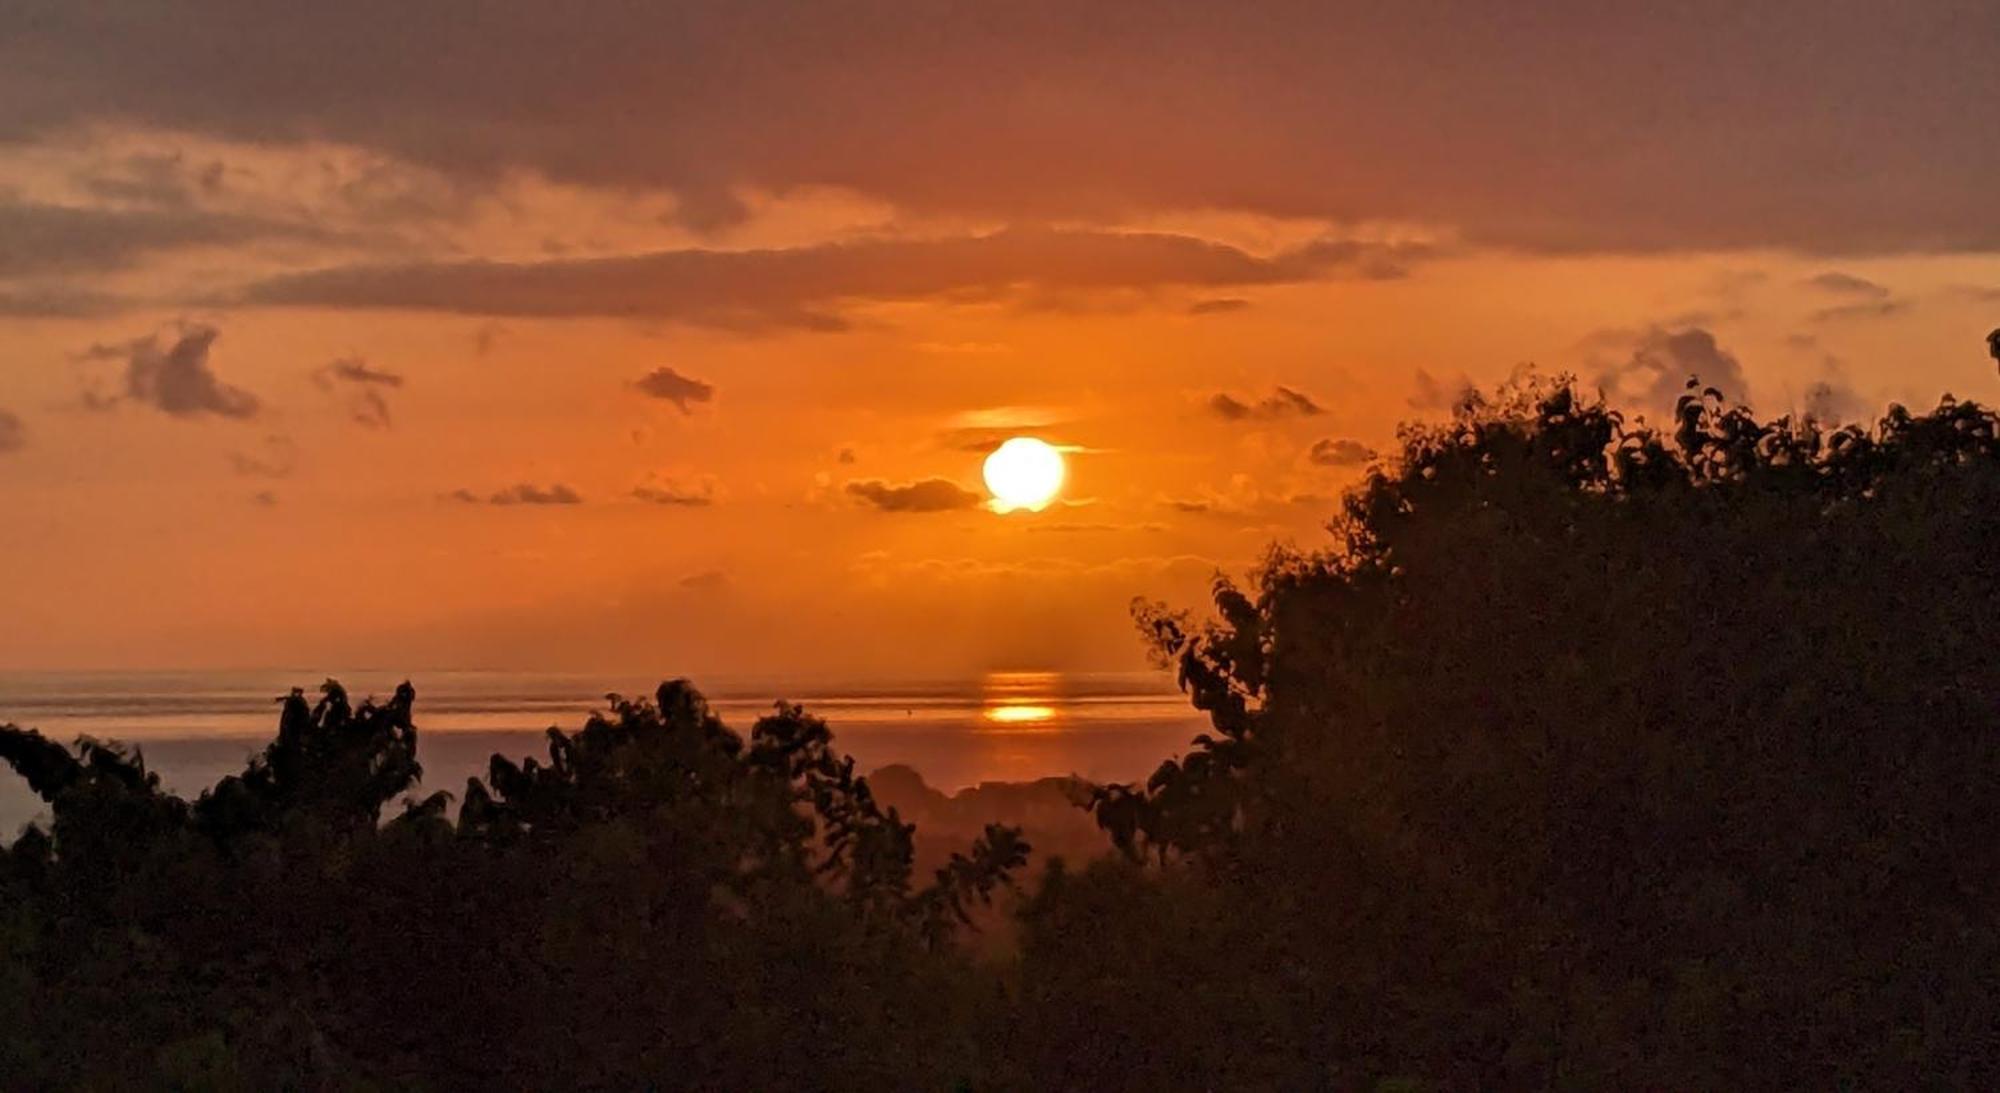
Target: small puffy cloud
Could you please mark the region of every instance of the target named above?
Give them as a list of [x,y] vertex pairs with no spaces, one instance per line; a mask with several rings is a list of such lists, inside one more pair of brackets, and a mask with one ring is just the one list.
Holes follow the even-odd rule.
[[0,408],[0,454],[15,452],[25,448],[27,440],[27,430],[19,416]]
[[905,484],[893,484],[878,480],[860,480],[846,483],[846,492],[884,512],[914,513],[937,512],[972,508],[981,501],[980,495],[944,478],[932,478]]
[[714,388],[711,384],[685,376],[664,365],[634,382],[633,387],[644,395],[670,402],[684,414],[692,413],[690,403],[705,403],[713,400]]
[[632,490],[632,497],[656,505],[682,507],[706,507],[715,504],[719,491],[713,479],[703,478],[690,483],[653,473]]
[[269,508],[278,506],[279,496],[275,491],[263,490],[251,495],[250,502],[257,507]]
[[369,367],[362,358],[353,357],[335,360],[314,370],[312,376],[315,384],[341,401],[351,421],[373,428],[388,428],[391,423],[391,414],[385,391],[401,388],[405,382],[401,375]]
[[1207,400],[1207,408],[1217,416],[1229,421],[1258,420],[1270,420],[1293,416],[1317,416],[1325,411],[1310,396],[1289,387],[1277,386],[1272,394],[1252,403],[1237,398],[1227,393],[1218,392]]
[[1597,383],[1609,398],[1663,414],[1671,412],[1693,377],[1703,386],[1715,388],[1732,401],[1742,402],[1747,398],[1748,386],[1740,361],[1720,346],[1712,332],[1698,326],[1676,330],[1654,327],[1639,335],[1625,358],[1601,365]]
[[842,447],[837,454],[837,461],[843,465],[853,465],[857,460],[857,455],[855,451],[852,447]]
[[687,575],[679,579],[677,583],[680,587],[698,590],[710,590],[725,587],[730,582],[727,574],[719,570],[708,570]]
[[[255,417],[261,407],[258,398],[246,391],[222,382],[212,370],[208,359],[220,332],[210,325],[187,325],[169,343],[156,334],[114,345],[94,345],[81,355],[86,360],[122,360],[125,365],[125,397],[176,417],[190,418],[208,415],[242,420]],[[96,399],[91,404],[102,408],[117,400]]]
[[298,454],[297,445],[287,437],[274,435],[266,438],[262,450],[253,452],[232,452],[227,456],[233,472],[239,476],[280,479],[289,477],[296,469]]
[[1838,295],[1871,299],[1885,299],[1890,296],[1890,290],[1884,286],[1868,279],[1838,271],[1827,271],[1806,279],[1803,283],[1809,287]]
[[1350,438],[1322,438],[1313,444],[1308,453],[1308,459],[1314,464],[1332,467],[1346,467],[1364,464],[1374,459],[1376,454],[1373,450],[1360,442]]
[[468,489],[455,490],[445,496],[449,499],[465,503],[501,506],[526,505],[573,505],[582,503],[582,497],[570,486],[557,482],[545,488],[521,482],[482,496]]

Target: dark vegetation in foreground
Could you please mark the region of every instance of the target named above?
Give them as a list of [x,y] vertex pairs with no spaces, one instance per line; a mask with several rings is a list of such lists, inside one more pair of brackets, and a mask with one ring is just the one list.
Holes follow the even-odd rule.
[[[53,829],[22,834],[0,866],[0,1070],[18,1087],[919,1089],[1991,1087],[2000,1082],[2000,632],[2000,443],[1991,411],[1951,401],[1920,417],[1895,408],[1869,431],[1755,417],[1691,393],[1666,433],[1649,432],[1547,383],[1405,433],[1402,457],[1349,495],[1325,555],[1275,555],[1249,592],[1219,582],[1211,622],[1144,607],[1140,619],[1215,728],[1143,786],[1098,787],[1088,806],[1124,853],[1028,870],[1018,831],[994,826],[929,877],[913,877],[911,832],[834,753],[824,724],[786,706],[738,738],[680,681],[551,738],[547,763],[495,762],[451,821],[441,796],[382,812],[418,774],[411,691],[353,709],[339,690],[285,700],[277,742],[247,771],[189,802],[163,794],[136,754],[88,741],[68,750],[21,729],[0,730],[0,754],[53,806]],[[1003,951],[973,945],[966,920],[1018,884]]]

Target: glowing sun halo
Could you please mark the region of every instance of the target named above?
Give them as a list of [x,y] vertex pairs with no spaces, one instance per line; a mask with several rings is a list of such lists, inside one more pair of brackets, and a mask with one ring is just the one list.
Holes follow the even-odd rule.
[[1041,440],[1028,437],[1015,437],[1004,442],[986,458],[983,469],[984,481],[994,496],[994,509],[1002,512],[1020,509],[1039,511],[1052,501],[1062,486],[1065,473],[1064,459],[1056,448]]

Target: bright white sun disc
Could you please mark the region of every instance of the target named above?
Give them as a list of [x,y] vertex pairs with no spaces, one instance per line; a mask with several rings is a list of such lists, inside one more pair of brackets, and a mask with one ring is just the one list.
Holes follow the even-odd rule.
[[1038,511],[1047,506],[1061,488],[1065,474],[1064,459],[1056,448],[1041,440],[1028,437],[1015,437],[1004,442],[986,458],[983,469],[984,480],[995,499],[995,508],[1000,511],[1019,509]]

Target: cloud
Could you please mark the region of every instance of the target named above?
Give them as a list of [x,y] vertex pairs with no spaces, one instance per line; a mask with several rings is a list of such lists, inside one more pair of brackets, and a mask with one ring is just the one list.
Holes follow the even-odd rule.
[[399,374],[370,368],[360,357],[336,359],[314,370],[312,377],[316,385],[341,400],[350,419],[365,426],[385,429],[391,426],[391,414],[385,390],[402,388],[405,379]]
[[715,504],[719,491],[713,479],[703,478],[691,484],[653,473],[632,490],[632,496],[648,503],[665,506],[688,507],[706,507]]
[[280,499],[276,491],[264,490],[251,494],[250,501],[254,506],[267,508],[276,507]]
[[1323,438],[1312,444],[1307,456],[1311,462],[1322,466],[1345,467],[1367,463],[1376,457],[1376,453],[1364,444],[1349,438]]
[[893,484],[877,480],[861,480],[848,482],[845,488],[847,493],[885,512],[928,513],[972,508],[980,503],[981,496],[944,478],[932,478],[905,484]]
[[719,570],[709,570],[683,576],[676,582],[680,587],[699,590],[717,589],[727,586],[730,582],[727,574]]
[[629,256],[532,262],[482,261],[350,266],[277,276],[248,285],[236,298],[237,303],[452,312],[493,316],[654,318],[741,330],[792,329],[826,331],[847,329],[837,310],[843,302],[939,299],[965,301],[995,298],[1016,288],[1082,292],[1119,289],[1296,283],[1344,274],[1368,276],[1429,254],[1429,246],[1327,239],[1267,257],[1192,236],[1156,233],[1018,228],[979,235],[929,239],[863,239],[781,249],[659,251]]
[[0,289],[0,318],[40,318],[63,319],[101,318],[130,310],[134,302],[121,296],[63,284],[39,284]]
[[459,489],[445,495],[447,499],[468,503],[501,506],[524,505],[576,505],[582,502],[581,496],[570,486],[557,482],[545,488],[526,483],[519,483],[482,496],[467,489]]
[[1442,379],[1419,367],[1414,376],[1414,391],[1407,401],[1411,408],[1426,411],[1452,411],[1473,395],[1476,389],[1470,378],[1459,372],[1456,378]]
[[682,375],[671,368],[662,366],[634,382],[633,387],[645,395],[670,402],[685,415],[691,412],[690,403],[706,403],[712,400],[715,389],[711,384]]
[[282,479],[290,477],[296,469],[299,454],[296,444],[286,436],[273,435],[265,438],[263,451],[259,453],[230,452],[228,458],[232,471],[239,476]]
[[1658,414],[1670,414],[1692,378],[1697,378],[1704,387],[1716,387],[1726,398],[1740,403],[1748,398],[1748,385],[1741,364],[1734,355],[1722,349],[1711,331],[1697,327],[1674,330],[1654,326],[1636,337],[1626,358],[1600,366],[1598,384],[1608,397]]
[[[222,382],[210,368],[209,354],[220,333],[214,326],[183,325],[169,345],[156,334],[117,344],[95,344],[80,355],[87,360],[122,360],[125,365],[125,397],[176,417],[190,418],[208,415],[243,420],[257,416],[260,401],[249,392]],[[101,399],[92,404],[107,405]]]
[[0,200],[0,277],[40,276],[50,274],[99,273],[127,268],[155,253],[184,247],[235,245],[266,237],[325,237],[320,231],[268,220],[193,210],[125,210]]
[[0,409],[0,454],[17,452],[26,447],[28,433],[25,425],[18,416],[4,409]]
[[1131,532],[1159,533],[1167,530],[1165,525],[1157,523],[1131,524],[1099,523],[1042,524],[1038,523],[1027,526],[1028,533],[1077,534]]
[[1813,322],[1826,323],[1862,319],[1886,318],[1908,311],[1911,305],[1907,300],[1879,299],[1836,306],[1817,310],[1810,315]]
[[837,454],[837,462],[843,465],[853,465],[857,460],[857,455],[855,451],[852,447],[842,447]]
[[1325,411],[1308,395],[1294,389],[1280,385],[1271,395],[1250,404],[1226,393],[1217,393],[1209,398],[1206,404],[1209,410],[1218,416],[1230,421],[1253,420],[1270,420],[1293,416],[1317,416]]
[[1838,295],[1871,299],[1886,299],[1890,294],[1889,289],[1877,283],[1861,277],[1837,271],[1828,271],[1806,279],[1803,283],[1807,286]]
[[[2000,229],[1989,211],[2000,151],[1965,128],[1989,100],[1990,43],[2000,36],[2000,15],[1986,5],[1913,4],[1885,34],[1876,7],[1775,0],[1737,18],[1690,18],[1668,5],[1602,5],[1545,20],[1492,19],[1486,0],[1413,5],[1291,4],[1250,20],[1192,0],[1082,12],[1054,5],[624,5],[583,18],[555,4],[503,4],[476,21],[416,18],[390,0],[298,7],[187,0],[166,18],[152,5],[38,5],[33,32],[0,38],[0,135],[19,140],[108,120],[264,142],[343,141],[477,182],[524,169],[558,180],[673,191],[681,224],[724,227],[747,213],[745,194],[813,185],[839,186],[914,212],[998,221],[1070,221],[1152,210],[1235,208],[1277,216],[1414,220],[1460,225],[1469,239],[1547,250],[1686,250],[1781,246],[1823,252],[1994,248]],[[215,64],[215,27],[230,28],[229,64]],[[1701,164],[1703,186],[1685,185],[1686,164]],[[1828,168],[1867,162],[1865,174]]]
[[1252,306],[1249,300],[1238,298],[1212,298],[1196,301],[1187,308],[1188,315],[1198,316],[1231,313],[1248,309]]

